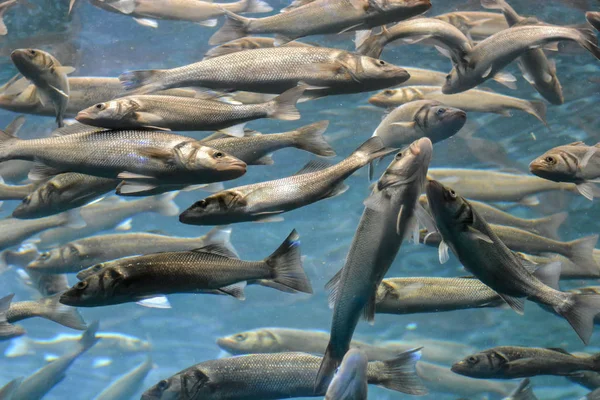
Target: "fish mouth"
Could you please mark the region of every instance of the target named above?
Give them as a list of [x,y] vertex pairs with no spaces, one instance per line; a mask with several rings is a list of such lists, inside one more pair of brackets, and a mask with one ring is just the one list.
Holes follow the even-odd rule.
[[89,112],[85,111],[80,111],[75,117],[76,120],[79,121],[91,120],[92,115]]
[[435,180],[429,180],[429,178],[425,186],[426,193],[430,206],[432,206],[432,199],[436,199],[440,198],[445,188],[444,187],[441,183]]
[[230,352],[231,348],[230,343],[232,342],[228,339],[224,338],[218,338],[216,342],[219,347],[224,350],[228,352]]
[[245,162],[241,161],[233,161],[229,163],[224,163],[218,166],[217,168],[222,171],[242,172],[242,174],[246,173],[247,169],[247,165]]
[[72,296],[70,292],[70,290],[68,290],[61,295],[58,301],[62,304],[71,306],[75,306],[79,305],[76,301],[76,297]]
[[430,139],[426,137],[418,139],[416,142],[412,143],[409,148],[412,154],[416,156],[422,153],[423,152],[432,152],[433,148],[433,145]]

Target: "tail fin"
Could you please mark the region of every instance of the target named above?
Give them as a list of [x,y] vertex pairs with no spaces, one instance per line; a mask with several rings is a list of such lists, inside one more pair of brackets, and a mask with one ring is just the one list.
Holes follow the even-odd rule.
[[75,307],[67,306],[60,303],[59,300],[62,293],[58,293],[58,294],[45,298],[39,300],[38,302],[43,309],[43,316],[52,321],[70,328],[80,330],[85,330],[87,326],[83,318]]
[[19,140],[21,140],[7,132],[0,130],[0,161],[5,161],[11,159],[11,149]]
[[164,80],[166,70],[139,70],[137,71],[128,71],[120,75],[119,79],[123,87],[131,94],[146,94],[169,88]]
[[357,53],[370,57],[375,58],[379,58],[383,52],[385,41],[385,37],[384,37],[386,30],[381,30],[383,31],[377,34],[373,34],[371,30],[367,37],[363,32],[357,32],[355,40],[356,49]]
[[336,369],[338,368],[341,363],[343,358],[343,354],[338,356],[334,355],[333,347],[331,342],[329,342],[320,366],[315,383],[314,392],[318,394],[321,393],[325,393],[334,374]]
[[549,126],[548,125],[546,118],[546,114],[547,108],[545,103],[541,101],[531,101],[530,100],[529,105],[525,111],[532,115],[542,122],[545,126]]
[[328,127],[330,121],[324,120],[296,129],[293,134],[295,141],[295,147],[312,153],[320,156],[331,157],[336,155],[335,150],[327,142],[323,136],[323,134]]
[[273,9],[269,4],[262,0],[247,0],[246,2],[246,6],[242,13],[264,13],[271,12]]
[[563,212],[554,214],[547,217],[541,218],[535,220],[535,229],[540,235],[548,237],[554,239],[559,239],[558,228],[564,223],[568,216],[568,212]]
[[0,5],[0,35],[6,35],[8,32],[7,28],[4,21],[4,17],[7,10],[12,6],[16,4],[16,1],[7,1],[1,4]]
[[35,354],[35,350],[31,347],[33,342],[29,337],[24,336],[13,339],[10,344],[4,352],[4,356],[8,358],[20,357],[22,356]]
[[301,85],[286,91],[272,100],[268,103],[269,107],[268,117],[270,118],[282,120],[296,120],[300,119],[300,114],[296,106],[296,104],[300,99],[307,87]]
[[[397,357],[390,360],[376,362],[377,366],[377,372],[373,382],[388,389],[413,395],[426,395],[428,392],[416,372],[416,363],[421,357],[421,349],[417,348],[402,353]],[[369,376],[369,382],[371,382],[371,376]]]
[[0,389],[0,398],[2,399],[6,399],[10,400],[21,384],[23,380],[23,376],[12,380],[1,388]]
[[160,195],[154,196],[148,200],[155,202],[151,210],[165,216],[174,216],[180,214],[180,209],[174,201],[175,197],[179,194],[176,190],[175,192],[170,192]]
[[239,16],[227,10],[223,10],[226,14],[226,19],[222,27],[218,31],[213,34],[209,40],[209,45],[218,45],[237,39],[244,37],[248,35],[248,27],[252,19]]
[[95,321],[84,331],[79,340],[79,345],[80,347],[79,352],[80,354],[88,350],[97,343],[101,339],[96,336],[99,329],[99,321]]
[[522,380],[518,386],[510,395],[507,399],[518,400],[538,400],[538,399],[533,392],[531,386],[530,381],[527,377],[526,379]]
[[16,137],[19,131],[26,121],[26,117],[23,115],[19,115],[12,120],[10,124],[6,126],[5,131],[6,133],[15,137]]
[[204,238],[204,246],[212,244],[217,244],[224,247],[233,254],[238,255],[238,254],[231,242],[231,232],[232,230],[230,226],[217,226],[209,231]]
[[7,320],[7,316],[14,293],[4,297],[0,299],[0,338],[4,340],[16,337],[25,334],[25,330],[21,327],[17,325],[10,324]]
[[481,5],[483,8],[490,9],[504,10],[506,8],[507,4],[504,0],[481,0]]
[[579,336],[584,344],[588,344],[593,331],[594,322],[594,318],[600,311],[600,295],[568,294],[568,299],[565,303],[559,307],[555,307],[555,311],[562,316],[568,321]]
[[382,158],[389,154],[398,151],[396,149],[385,147],[380,137],[374,136],[369,139],[353,152],[351,156],[358,156],[364,159],[364,165],[372,162],[377,159]]
[[570,254],[568,258],[574,263],[581,267],[591,271],[597,271],[598,265],[593,255],[593,252],[598,240],[599,235],[594,235],[586,237],[569,242],[568,242],[570,249]]
[[595,31],[593,29],[585,28],[581,28],[576,30],[580,33],[580,38],[578,41],[579,44],[591,53],[595,57],[600,60],[600,49],[597,45],[597,39]]
[[274,273],[274,277],[272,280],[276,283],[297,291],[312,294],[313,292],[311,285],[303,269],[301,258],[299,236],[295,229],[290,234],[274,253],[269,256],[265,261],[272,269]]

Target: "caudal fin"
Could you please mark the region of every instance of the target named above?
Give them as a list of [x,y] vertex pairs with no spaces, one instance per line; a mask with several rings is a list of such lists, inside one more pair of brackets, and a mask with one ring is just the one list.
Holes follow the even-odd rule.
[[506,0],[481,0],[481,4],[483,8],[490,9],[504,10],[507,6],[510,7],[505,1]]
[[579,44],[591,53],[595,57],[600,60],[600,49],[597,45],[597,40],[596,33],[593,29],[585,28],[580,28],[576,30],[580,33],[580,38],[578,41]]
[[123,87],[131,94],[146,94],[169,88],[164,80],[166,74],[166,70],[138,70],[136,71],[128,71],[120,75],[119,79]]
[[209,245],[214,245],[216,244],[225,248],[233,254],[238,255],[236,250],[231,242],[231,234],[232,230],[230,226],[217,226],[209,231],[204,238],[204,246]]
[[9,133],[0,130],[0,161],[5,161],[11,159],[12,150],[15,144],[17,144],[20,139],[14,136]]
[[101,339],[96,336],[99,329],[99,321],[94,321],[82,334],[79,340],[79,345],[80,347],[79,352],[80,354],[88,350],[97,343]]
[[262,0],[246,0],[246,5],[244,9],[241,13],[264,13],[271,12],[273,9],[269,4]]
[[577,265],[590,271],[598,271],[598,265],[593,255],[593,252],[598,240],[599,235],[593,235],[569,242],[570,253],[568,258]]
[[83,318],[75,307],[64,305],[58,301],[62,293],[58,293],[58,294],[45,298],[39,300],[38,302],[43,311],[43,316],[52,321],[70,328],[80,330],[85,330],[87,326]]
[[272,100],[268,104],[269,108],[268,117],[270,118],[282,120],[296,120],[300,119],[300,114],[296,106],[297,103],[300,99],[307,87],[301,85],[286,91]]
[[538,399],[533,392],[530,382],[531,381],[527,378],[520,383],[516,389],[512,392],[508,398],[514,400],[538,400]]
[[384,31],[380,32],[382,33],[375,34],[371,31],[357,31],[355,39],[356,52],[365,56],[375,58],[379,58],[383,52],[384,46]]
[[223,10],[226,14],[226,18],[224,24],[218,31],[213,34],[209,40],[209,45],[218,45],[237,39],[244,37],[248,35],[248,27],[251,19],[240,16],[227,10]]
[[312,153],[320,156],[331,157],[336,155],[334,150],[325,139],[323,135],[329,125],[329,121],[324,120],[296,129],[293,134],[295,141],[295,147]]
[[164,216],[172,216],[179,215],[180,210],[174,200],[178,193],[179,192],[170,192],[147,199],[153,202],[151,210],[160,214]]
[[0,340],[5,340],[19,336],[25,334],[25,330],[21,326],[15,325],[10,324],[7,320],[7,314],[9,310],[12,299],[14,296],[14,294],[10,294],[0,299]]
[[536,232],[543,236],[554,239],[559,239],[560,236],[558,232],[559,227],[565,222],[568,216],[568,212],[563,212],[555,214],[546,217],[540,218],[535,220],[535,228]]
[[[376,362],[376,371],[373,382],[388,389],[413,395],[424,395],[428,393],[426,388],[417,374],[416,369],[416,363],[421,359],[421,349],[417,348],[402,353],[397,357],[393,359],[385,361],[380,361]],[[371,377],[369,373],[369,381],[371,384]]]
[[530,114],[537,118],[539,120],[545,125],[548,126],[548,124],[546,118],[546,114],[547,108],[545,103],[541,101],[530,101],[529,103],[529,107],[527,107],[526,111]]
[[336,369],[338,368],[342,361],[344,355],[334,355],[333,347],[331,341],[327,347],[318,372],[314,387],[314,391],[316,394],[325,393],[334,374]]
[[389,154],[397,151],[397,149],[385,147],[380,137],[374,136],[369,139],[353,152],[352,156],[357,156],[361,157],[364,161],[364,166],[371,162],[375,160],[383,157]]
[[593,331],[594,322],[594,318],[600,311],[600,295],[578,294],[569,294],[568,300],[566,301],[564,305],[555,308],[555,311],[566,319],[570,324],[583,342],[584,344],[588,344]]
[[290,234],[274,253],[269,256],[265,261],[273,270],[274,276],[271,280],[276,283],[296,291],[312,294],[313,292],[311,284],[306,275],[303,269],[301,258],[299,235],[295,229]]

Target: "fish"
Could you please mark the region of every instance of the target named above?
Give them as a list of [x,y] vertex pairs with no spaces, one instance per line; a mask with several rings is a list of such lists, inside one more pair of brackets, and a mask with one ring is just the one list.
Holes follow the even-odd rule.
[[427,100],[420,100],[411,102],[396,108],[386,115],[374,132],[373,136],[380,137],[386,146],[395,147],[401,147],[409,144],[419,138],[427,137],[434,143],[445,140],[458,132],[466,123],[467,115],[463,110],[447,106],[437,101]]
[[598,12],[589,11],[585,14],[587,22],[590,24],[597,30],[600,31],[600,13]]
[[11,8],[18,3],[19,0],[9,0],[2,2],[0,5],[0,35],[5,36],[3,35],[7,35],[8,31],[8,30],[4,21],[4,17],[7,11]]
[[442,54],[448,57],[454,62],[461,62],[464,56],[470,52],[472,48],[470,40],[457,28],[453,25],[440,19],[430,18],[414,18],[409,20],[401,22],[390,27],[382,26],[381,31],[376,34],[372,32],[357,34],[355,42],[356,46],[356,51],[361,54],[376,58],[379,58],[385,46],[390,43],[401,39],[404,43],[411,44],[425,42],[434,44]]
[[96,400],[130,400],[141,389],[144,381],[149,372],[155,367],[149,354],[147,355],[146,360],[114,381],[93,399]]
[[81,111],[76,115],[76,120],[84,124],[106,128],[117,129],[138,129],[142,128],[179,131],[209,131],[220,130],[235,136],[243,136],[243,127],[247,122],[262,118],[269,118],[289,121],[300,119],[300,114],[296,107],[296,103],[301,97],[305,90],[305,86],[298,86],[287,91],[270,101],[265,103],[248,105],[239,105],[229,104],[214,100],[208,100],[173,96],[153,95],[129,96],[97,104]]
[[14,325],[8,322],[7,317],[8,312],[9,312],[12,299],[14,297],[14,293],[5,296],[0,299],[0,341],[8,340],[24,335],[26,332],[24,328],[18,325]]
[[590,30],[541,24],[527,25],[536,22],[526,19],[520,23],[493,35],[476,45],[469,54],[464,57],[465,62],[455,65],[447,77],[447,81],[442,88],[443,94],[453,94],[462,92],[473,88],[489,79],[493,79],[512,88],[516,88],[514,76],[501,72],[506,66],[529,50],[541,47],[550,43],[561,41],[574,41],[591,53],[600,60],[600,50],[596,44],[596,35]]
[[73,67],[64,66],[53,56],[49,53],[38,49],[16,49],[11,54],[11,59],[21,74],[28,80],[34,83],[38,90],[39,99],[43,103],[53,103],[56,115],[56,120],[58,127],[64,126],[64,116],[70,94],[69,83],[67,77],[68,74],[74,71]]
[[22,278],[25,284],[36,290],[44,297],[52,296],[59,293],[63,292],[69,288],[69,287],[66,275],[62,274],[57,274],[51,275],[38,273],[35,271],[25,270]]
[[397,0],[379,1],[357,0],[316,0],[304,5],[275,15],[262,18],[247,18],[239,16],[231,12],[226,13],[227,18],[224,24],[209,40],[209,44],[214,45],[220,44],[246,36],[257,34],[275,34],[276,45],[280,45],[302,37],[320,34],[334,34],[369,28],[407,19],[423,13],[431,8],[431,0]]
[[21,203],[12,211],[12,217],[20,219],[32,219],[41,218],[57,214],[83,206],[115,189],[120,182],[119,180],[69,172],[56,175],[48,181],[39,184],[35,184],[35,189],[29,193],[23,198]]
[[27,179],[29,172],[34,164],[33,162],[21,160],[12,160],[10,161],[0,162],[0,175],[6,183],[15,184],[23,183],[22,182]]
[[[560,105],[564,104],[564,98],[561,84],[557,76],[555,61],[549,61],[542,49],[537,48],[524,53],[519,60],[519,65],[525,78],[546,100],[555,105]],[[481,0],[482,7],[490,9],[497,9],[503,12],[507,22],[511,27],[526,19],[522,17],[504,0]]]
[[600,153],[596,154],[600,149],[600,143],[593,146],[587,146],[582,140],[565,145],[552,148],[532,161],[529,165],[530,172],[538,177],[556,182],[570,182],[575,184],[579,193],[588,199],[591,200],[600,195],[600,190],[593,184],[597,181],[600,182]]
[[600,295],[578,295],[557,290],[560,265],[546,266],[545,271],[553,282],[552,287],[548,286],[532,275],[523,263],[503,243],[476,210],[462,197],[453,190],[445,187],[437,181],[429,181],[426,186],[428,201],[435,220],[435,224],[443,238],[445,245],[440,245],[440,261],[447,260],[447,249],[450,248],[464,266],[468,270],[484,283],[497,292],[516,313],[523,314],[525,298],[540,304],[548,305],[569,322],[584,344],[588,343],[593,329],[593,318],[600,308]]
[[575,374],[579,371],[591,371],[600,372],[600,355],[584,357],[575,356],[559,348],[545,348],[510,346],[498,346],[472,355],[452,365],[452,371],[459,374],[476,378],[510,379],[531,377],[542,375],[570,375]]
[[533,392],[530,380],[526,378],[519,383],[518,387],[507,397],[502,400],[538,400],[538,399]]
[[371,194],[364,202],[365,207],[351,245],[343,268],[325,286],[330,292],[329,303],[333,308],[330,339],[315,384],[315,390],[326,388],[326,384],[348,350],[355,329],[361,316],[369,322],[373,322],[375,317],[377,288],[394,260],[404,240],[415,231],[418,199],[422,192],[433,151],[432,141],[427,138],[422,138],[415,141],[407,148],[397,154],[375,186]]
[[269,154],[277,150],[289,147],[297,148],[324,157],[331,157],[336,155],[334,149],[328,144],[323,135],[330,122],[325,120],[301,127],[291,131],[281,133],[264,135],[253,132],[241,138],[230,137],[225,135],[217,138],[206,138],[201,141],[218,150],[221,150],[243,161],[248,165],[269,165],[275,163]]
[[[276,47],[276,38],[260,37],[256,37],[244,37],[230,41],[212,48],[205,53],[203,60],[212,58],[231,53],[253,49],[262,48],[271,48]],[[303,47],[314,47],[314,45],[296,41],[292,41],[285,44],[286,46]]]
[[21,383],[23,379],[23,377],[19,377],[12,380],[5,385],[1,388],[0,389],[0,399],[5,400],[11,400],[13,395]]
[[401,68],[405,69],[409,74],[410,76],[408,80],[394,87],[399,87],[419,85],[427,85],[440,86],[444,84],[446,79],[446,73],[438,71],[426,69],[410,67],[406,67],[402,66]]
[[[175,399],[182,393],[191,398],[214,399],[226,398],[231,400],[251,398],[274,399],[293,397],[302,397],[325,396],[325,390],[314,391],[313,385],[322,357],[296,352],[247,355],[206,361],[183,370],[149,388],[142,396],[141,400]],[[367,380],[369,384],[374,384],[399,392],[417,395],[423,395],[428,392],[414,372],[416,363],[420,357],[418,348],[400,354],[393,360],[370,362],[367,367]],[[265,380],[267,372],[270,379]]]
[[[61,296],[60,302],[67,305],[90,307],[137,301],[173,293],[193,293],[205,291],[216,291],[240,298],[241,282],[250,281],[279,290],[293,293],[297,292],[312,293],[311,285],[304,272],[300,258],[299,236],[294,229],[277,250],[262,261],[243,261],[224,247],[212,244],[191,251],[165,252],[135,257],[104,263],[98,273],[85,277]],[[164,280],[168,277],[168,283]]]
[[219,225],[250,221],[276,221],[280,214],[311,204],[318,201],[343,194],[349,187],[343,183],[345,179],[361,168],[373,161],[396,150],[385,147],[380,138],[371,138],[361,145],[348,157],[335,165],[319,160],[312,160],[293,176],[285,178],[237,187],[219,192],[195,203],[183,212],[179,217],[179,221],[185,224],[198,225]]
[[449,107],[457,108],[467,112],[476,112],[493,113],[508,117],[512,115],[511,110],[523,111],[533,116],[546,125],[546,106],[543,102],[534,100],[527,100],[483,90],[471,89],[460,93],[447,95],[442,93],[442,88],[438,86],[410,86],[396,89],[387,89],[376,94],[369,98],[369,103],[383,108],[395,107],[422,100],[427,100],[439,102]]
[[37,317],[43,318],[73,329],[84,330],[88,327],[76,308],[62,305],[59,301],[60,293],[35,301],[23,301],[11,303],[10,307],[6,314],[6,320],[11,324],[28,318]]
[[325,396],[325,400],[367,400],[367,373],[368,361],[366,355],[359,350],[351,349],[346,353],[336,374],[329,385]]
[[193,22],[206,27],[214,27],[217,23],[216,18],[222,15],[227,11],[242,13],[264,13],[272,11],[272,7],[262,0],[241,0],[231,3],[214,3],[210,1],[182,0],[90,0],[91,4],[106,11],[131,16],[139,25],[155,28],[159,26],[155,20],[169,20]]
[[475,37],[479,38],[483,37],[487,37],[509,28],[508,24],[503,14],[499,13],[478,11],[456,11],[432,17],[449,23],[461,30],[467,37]]
[[11,247],[20,245],[25,240],[41,232],[54,228],[66,226],[81,227],[84,223],[76,210],[71,211],[73,212],[63,213],[47,217],[30,220],[22,220],[15,218],[5,218],[0,220],[0,251]]
[[34,191],[38,184],[34,183],[25,184],[21,185],[11,185],[5,184],[3,179],[0,174],[0,200],[21,200],[27,196]]
[[190,250],[207,246],[211,244],[217,245],[227,248],[233,255],[237,253],[230,241],[231,227],[216,227],[203,236],[186,238],[139,232],[98,235],[76,240],[42,253],[27,265],[27,270],[46,274],[69,273],[76,273],[93,266],[104,262],[130,256],[160,252]]
[[575,184],[551,182],[534,176],[504,172],[496,170],[487,170],[460,168],[432,168],[428,172],[430,178],[451,186],[464,197],[473,200],[488,202],[513,202],[531,206],[539,204],[536,194],[558,191],[575,191]]
[[127,201],[114,196],[106,198],[101,201],[85,206],[80,209],[81,218],[86,222],[86,227],[71,227],[67,226],[50,229],[46,232],[41,233],[36,245],[39,249],[46,249],[67,243],[71,241],[92,235],[97,232],[113,229],[124,231],[131,229],[131,220],[134,216],[145,213],[155,213],[165,216],[178,215],[180,211],[174,200],[179,192],[174,192],[153,196]]
[[54,131],[55,137],[25,140],[0,132],[0,160],[21,159],[38,162],[28,177],[41,179],[59,172],[76,172],[105,178],[120,179],[131,182],[132,186],[144,190],[156,187],[163,181],[170,183],[208,183],[237,178],[246,172],[246,166],[244,162],[222,152],[200,144],[196,139],[160,131],[144,130],[105,130],[97,128],[69,134],[58,131]]
[[253,49],[229,54],[173,69],[132,71],[119,75],[123,87],[134,94],[144,94],[169,88],[197,86],[215,89],[241,90],[253,92],[278,94],[294,87],[301,83],[320,88],[304,93],[311,98],[327,95],[355,93],[380,89],[402,83],[409,79],[409,74],[404,69],[383,61],[347,52],[343,50],[320,47],[282,47]]
[[90,325],[86,331],[81,336],[77,344],[77,348],[55,360],[24,379],[18,389],[13,395],[12,400],[37,400],[41,399],[56,385],[64,379],[69,368],[78,357],[94,346],[99,339],[95,336],[99,326],[97,321]]

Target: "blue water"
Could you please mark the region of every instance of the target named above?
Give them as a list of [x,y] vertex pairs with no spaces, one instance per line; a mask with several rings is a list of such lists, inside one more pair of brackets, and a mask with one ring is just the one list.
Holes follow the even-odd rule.
[[[80,310],[86,321],[100,320],[102,330],[132,335],[152,341],[152,357],[158,368],[152,370],[144,383],[145,389],[191,365],[221,356],[215,338],[265,326],[329,330],[331,317],[324,285],[342,266],[369,191],[366,170],[360,170],[347,180],[350,190],[340,197],[320,202],[284,215],[285,222],[260,224],[244,223],[233,226],[232,242],[243,259],[260,260],[272,252],[294,228],[300,233],[305,268],[316,292],[312,295],[291,295],[262,287],[248,287],[244,303],[225,296],[191,295],[170,295],[172,310],[150,309],[131,304]],[[0,76],[4,82],[16,73],[7,55],[16,47],[35,47],[52,51],[63,64],[75,66],[77,76],[115,76],[129,69],[170,68],[198,61],[209,48],[207,42],[214,30],[191,23],[160,21],[157,30],[141,26],[128,17],[99,10],[84,0],[77,5],[71,18],[66,18],[67,1],[29,0],[29,5],[17,5],[5,16],[9,34],[0,41]],[[499,345],[561,347],[571,351],[600,351],[600,336],[596,333],[586,349],[566,322],[528,302],[525,317],[504,309],[465,310],[447,313],[403,316],[377,315],[374,327],[360,321],[355,337],[364,341],[399,340],[406,334],[457,342],[483,349]],[[580,140],[592,145],[600,140],[597,112],[600,66],[588,53],[554,54],[567,104],[548,107],[549,130],[528,114],[514,112],[512,119],[493,115],[471,114],[467,117],[481,125],[475,136],[502,144],[513,163],[524,165],[551,147]],[[365,107],[370,93],[324,98],[300,105],[302,120],[293,122],[267,120],[251,122],[248,126],[265,133],[281,132],[324,119],[331,120],[326,136],[339,155],[333,161],[340,161],[371,135],[381,119],[383,111]],[[106,367],[91,368],[95,355],[83,355],[45,399],[91,399],[118,376],[144,360],[142,354],[120,354]],[[544,216],[556,211],[569,211],[570,216],[559,232],[565,241],[597,233],[598,205],[572,193],[541,195],[541,205],[533,208],[513,207],[514,214],[524,217]],[[446,265],[439,265],[436,249],[405,242],[387,276],[459,276],[465,274],[454,257]],[[290,176],[312,158],[309,153],[287,149],[274,153],[275,166],[251,167],[246,175],[225,187]],[[547,22],[564,25],[584,22],[583,11],[561,1],[511,1],[521,15],[534,15]],[[391,46],[387,47],[382,58],[394,64],[448,71],[450,63],[430,46]],[[473,155],[455,138],[435,145],[432,167],[490,168],[495,166],[483,162],[489,155]],[[134,218],[132,231],[159,231],[179,236],[204,235],[210,228],[181,225],[176,218],[146,214]],[[588,391],[560,377],[531,379],[540,399],[577,399]],[[15,358],[0,357],[0,386],[17,376],[27,376],[45,364],[43,353]],[[35,293],[24,285],[13,268],[0,278],[0,296],[14,292],[16,301],[30,299]],[[31,319],[21,322],[31,338],[50,338],[59,333],[77,333],[45,320]],[[54,128],[54,118],[29,116],[21,137],[45,136]],[[458,9],[480,10],[476,2],[436,0],[430,16]],[[540,98],[530,85],[519,77],[517,92],[489,82],[485,85],[499,92],[530,99]],[[353,50],[351,34],[328,37],[310,37],[303,40]],[[411,397],[370,386],[370,399],[402,399]],[[182,210],[206,195],[202,192],[181,193],[176,200]],[[431,392],[425,399],[457,399],[460,395]],[[564,289],[595,284],[592,280],[563,282]],[[0,126],[6,126],[16,114],[0,110]],[[1,215],[9,216],[16,202],[4,202]],[[276,11],[288,3],[268,0]],[[520,76],[514,63],[506,70]],[[1,355],[11,342],[0,342]]]

